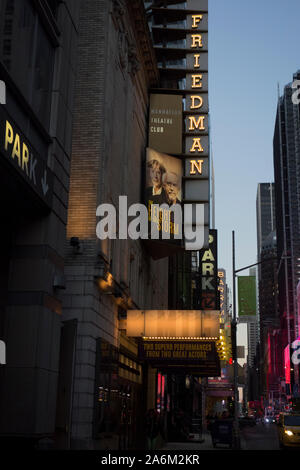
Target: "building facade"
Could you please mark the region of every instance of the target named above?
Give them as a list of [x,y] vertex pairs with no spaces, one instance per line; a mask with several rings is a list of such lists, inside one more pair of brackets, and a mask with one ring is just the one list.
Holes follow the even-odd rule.
[[[278,268],[278,291],[280,322],[280,333],[283,347],[290,345],[298,336],[298,326],[297,311],[296,290],[299,279],[300,240],[299,235],[300,212],[299,208],[300,194],[300,166],[299,139],[300,129],[299,106],[293,103],[292,98],[293,90],[291,83],[284,87],[283,95],[279,98],[277,110],[273,144],[274,154],[275,194]],[[284,351],[282,348],[279,354],[283,370],[284,364]],[[300,79],[299,70],[294,76],[294,80]],[[295,374],[292,374],[292,380],[296,379]]]
[[277,255],[276,232],[275,203],[275,190],[274,183],[259,183],[257,190],[256,212],[257,216],[257,261],[262,263],[258,265],[258,302],[260,333],[260,344],[259,353],[256,362],[260,371],[260,394],[268,399],[270,393],[270,389],[280,391],[280,382],[276,377],[277,367],[271,362],[274,355],[270,349],[270,344],[274,345],[274,341],[271,342],[269,336],[273,338],[275,334],[276,324],[278,329],[278,308],[277,304],[278,300],[277,289]]
[[60,340],[62,325],[62,303],[60,295],[64,282],[65,235],[67,219],[71,148],[71,138],[77,45],[78,3],[69,1],[43,1],[39,2],[4,0],[0,2],[0,77],[6,88],[6,103],[0,105],[1,147],[0,195],[2,208],[1,242],[4,248],[1,253],[0,337],[6,344],[6,364],[0,367],[0,439],[16,439],[36,445],[39,440],[54,435],[56,426],[56,394],[59,371]]
[[143,185],[142,170],[145,164],[148,126],[148,90],[158,83],[158,72],[142,0],[114,1],[90,0],[81,2],[79,29],[78,65],[76,86],[75,117],[73,132],[71,176],[66,251],[66,289],[63,298],[63,319],[69,326],[73,340],[65,345],[69,353],[69,370],[73,367],[72,377],[62,376],[61,392],[68,383],[72,389],[71,411],[68,416],[61,415],[70,425],[70,444],[72,448],[128,449],[144,447],[144,418],[146,409],[155,407],[155,384],[152,367],[144,368],[138,358],[138,345],[136,340],[127,337],[122,325],[127,309],[168,308],[168,258],[153,262],[141,240],[121,239],[98,239],[95,228],[100,219],[95,215],[99,204],[111,203],[116,209],[118,214],[125,209],[119,206],[119,196],[127,196],[128,206],[142,202]]

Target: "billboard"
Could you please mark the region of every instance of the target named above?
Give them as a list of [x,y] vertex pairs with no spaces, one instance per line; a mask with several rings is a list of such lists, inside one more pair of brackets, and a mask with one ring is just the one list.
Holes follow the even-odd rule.
[[239,316],[256,316],[256,276],[238,276],[238,298]]
[[177,154],[182,154],[182,97],[177,95],[155,94],[150,94],[150,101],[149,132],[149,147],[161,152]]
[[153,204],[161,204],[165,203],[170,206],[174,204],[181,204],[182,200],[182,164],[180,159],[158,152],[151,148],[147,148],[146,167],[147,167],[146,174],[146,200],[148,208]]
[[146,171],[144,201],[148,211],[148,240],[145,242],[148,250],[153,258],[157,259],[168,256],[179,250],[183,249],[182,236],[182,164],[181,159],[157,151],[151,148],[147,148],[146,159]]

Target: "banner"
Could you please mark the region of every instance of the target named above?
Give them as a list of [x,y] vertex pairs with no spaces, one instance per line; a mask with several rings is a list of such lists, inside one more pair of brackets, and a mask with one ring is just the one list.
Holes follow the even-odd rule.
[[182,154],[182,97],[177,95],[151,94],[150,99],[149,128],[149,147],[161,152],[178,154]]
[[238,276],[238,298],[239,316],[256,316],[256,276]]
[[[149,240],[146,244],[151,256],[156,259],[168,256],[176,251],[183,249],[182,232],[183,217],[182,210],[182,176],[183,172],[181,160],[166,154],[157,151],[151,148],[147,148],[146,164],[145,204],[148,211],[148,236]],[[157,232],[156,239],[153,235],[153,228]]]

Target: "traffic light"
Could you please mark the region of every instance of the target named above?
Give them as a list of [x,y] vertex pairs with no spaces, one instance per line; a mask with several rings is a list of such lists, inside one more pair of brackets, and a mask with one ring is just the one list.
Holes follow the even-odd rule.
[[231,323],[231,342],[232,356],[233,360],[236,360],[237,358],[237,341],[236,343],[237,326],[236,321],[233,320]]

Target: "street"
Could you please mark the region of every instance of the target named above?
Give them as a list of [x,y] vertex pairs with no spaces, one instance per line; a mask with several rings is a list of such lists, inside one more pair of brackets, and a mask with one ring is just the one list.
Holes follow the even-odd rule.
[[242,448],[245,450],[280,450],[277,431],[277,426],[274,424],[267,425],[259,424],[253,427],[245,427],[241,432]]
[[[279,445],[276,425],[267,425],[259,424],[253,427],[248,426],[241,430],[241,450],[280,450]],[[228,449],[228,446],[220,444],[214,449],[212,445],[211,437],[209,433],[203,434],[204,442],[202,443],[167,443],[161,450],[199,450],[197,451],[205,450],[224,450]]]

